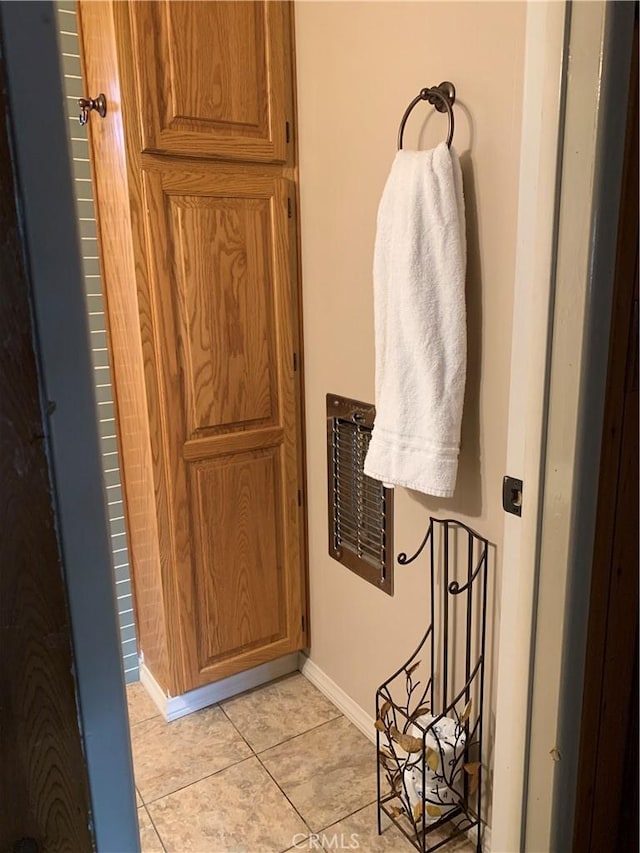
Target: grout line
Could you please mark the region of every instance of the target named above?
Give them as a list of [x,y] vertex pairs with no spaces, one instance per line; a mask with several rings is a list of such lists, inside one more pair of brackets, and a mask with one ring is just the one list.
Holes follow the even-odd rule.
[[[339,818],[328,825],[322,828],[315,831],[317,833],[323,833],[335,826],[341,822],[350,818],[362,811],[377,803],[377,799],[373,799],[372,801],[368,802],[364,805],[359,807],[352,812],[344,816]],[[395,824],[389,824],[391,825],[387,828],[391,828]]]
[[168,793],[145,802],[145,805],[152,805],[168,797],[169,797],[210,778],[224,772],[232,767],[235,767],[255,757],[254,755],[249,755],[222,768],[211,773],[206,774],[200,778],[196,780],[183,785]]
[[226,704],[260,691],[295,677],[301,674],[299,670],[294,670],[294,671],[281,675],[267,682],[251,687],[225,699],[221,700],[220,704]]
[[[162,718],[162,715],[158,709],[157,713],[151,715],[138,720],[133,724],[130,719],[129,722],[130,732],[135,728],[143,723],[147,722],[158,717]],[[140,683],[138,682],[132,682],[135,683]]]
[[[143,807],[157,835],[162,847],[162,850],[166,853],[166,848],[162,838],[158,829],[154,822],[152,817],[146,805],[143,800]],[[140,794],[141,798],[142,800],[142,796]]]
[[260,765],[271,779],[302,821],[305,826],[309,831],[310,835],[313,831],[307,821],[292,801],[279,784],[275,778],[256,753],[255,757],[258,761]]
[[[303,816],[299,810],[260,758],[268,751],[305,735],[344,716],[336,707],[337,716],[323,722],[303,732],[286,739],[258,753],[253,748],[233,721],[228,715],[220,702],[209,707],[218,707],[242,741],[250,751],[250,755],[219,770],[206,775],[171,792],[148,802],[144,799],[140,790],[136,787],[146,812],[166,853],[166,848],[149,810],[148,806],[176,793],[223,772],[230,768],[255,758],[300,819],[308,831],[307,838],[315,833],[321,833],[357,814],[377,802],[375,798],[347,814],[340,817],[321,829],[313,830]],[[284,853],[290,848],[285,848]]]
[[223,707],[219,706],[223,714],[233,727],[240,737],[246,744],[252,752],[252,756],[256,758],[263,769],[271,779],[282,794],[289,803],[295,812],[309,831],[310,834],[312,831],[307,822],[289,797],[283,790],[277,781],[263,763],[258,755],[252,748],[246,739],[235,724],[226,713]]
[[[225,771],[230,768],[238,765],[253,758],[257,758],[252,748],[245,739],[232,721],[228,718],[226,714],[218,703],[215,703],[208,708],[213,708],[218,707],[223,713],[225,717],[231,724],[234,729],[250,751],[251,754],[240,759],[218,770],[203,776],[197,780],[188,783],[168,793],[154,799],[148,801],[144,800],[141,792],[139,791],[141,799],[146,806],[153,804],[165,798]],[[158,714],[143,720],[138,720],[133,726],[130,722],[130,732],[142,723],[157,717],[162,719],[162,715],[159,711]],[[171,723],[165,723],[167,726]]]
[[288,743],[309,733],[315,731],[332,722],[334,722],[338,719],[342,718],[346,718],[337,708],[338,712],[337,716],[316,725],[305,731],[287,738],[279,743],[266,748],[255,754],[258,755],[263,755],[270,750],[275,749],[283,744]]
[[341,717],[345,717],[336,707],[337,714],[336,716],[315,725],[303,732],[288,737],[281,741],[255,753],[257,756],[262,755],[266,752],[282,745],[312,732],[331,722],[333,722]]

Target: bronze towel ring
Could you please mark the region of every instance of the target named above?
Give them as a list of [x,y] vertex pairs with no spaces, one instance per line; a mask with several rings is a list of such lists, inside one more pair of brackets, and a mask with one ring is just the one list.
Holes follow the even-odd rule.
[[454,85],[450,82],[446,81],[434,87],[422,89],[418,95],[411,101],[404,114],[401,121],[398,134],[398,150],[402,150],[403,146],[403,136],[404,130],[408,117],[415,106],[421,101],[427,101],[435,107],[435,109],[442,113],[447,112],[449,120],[449,128],[446,143],[449,148],[453,139],[454,129],[454,119],[452,107],[455,101],[456,94]]

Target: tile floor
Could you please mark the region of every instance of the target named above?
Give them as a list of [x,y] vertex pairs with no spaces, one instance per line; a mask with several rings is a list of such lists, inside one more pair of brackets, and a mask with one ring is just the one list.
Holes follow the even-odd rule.
[[[320,693],[300,674],[295,674],[168,724],[164,721],[139,682],[127,687],[142,853],[281,853],[298,850],[358,850],[362,853],[409,853],[414,849],[396,828],[389,825],[381,837],[376,834],[376,808],[375,751],[371,743]],[[474,850],[467,841],[440,848],[447,853],[464,853]]]

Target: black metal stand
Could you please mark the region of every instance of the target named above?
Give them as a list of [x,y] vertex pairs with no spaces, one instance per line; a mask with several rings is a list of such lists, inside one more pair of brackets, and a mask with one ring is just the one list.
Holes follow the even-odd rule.
[[397,558],[400,564],[412,563],[429,545],[430,562],[431,620],[423,639],[406,663],[381,685],[376,694],[378,833],[382,833],[382,814],[387,814],[420,853],[429,853],[476,827],[478,853],[482,850],[481,820],[484,676],[488,561],[488,541],[458,521],[431,518],[427,532],[417,552],[409,558],[403,553]]

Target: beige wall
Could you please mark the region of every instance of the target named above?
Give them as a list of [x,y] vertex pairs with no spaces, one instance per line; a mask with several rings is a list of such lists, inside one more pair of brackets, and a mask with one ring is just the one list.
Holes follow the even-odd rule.
[[[501,486],[505,463],[519,159],[525,12],[525,3],[344,2],[297,2],[296,21],[307,433],[312,660],[365,710],[372,713],[376,686],[411,653],[426,626],[428,607],[426,562],[395,568],[395,597],[390,598],[327,556],[325,394],[329,391],[373,402],[374,356],[371,266],[377,204],[394,155],[398,122],[409,100],[423,87],[449,78],[457,88],[455,145],[462,158],[467,206],[469,367],[457,492],[451,500],[430,499],[402,489],[396,489],[396,551],[412,552],[424,532],[429,514],[451,515],[470,524],[495,544],[491,562],[490,608],[495,631],[503,521]],[[421,104],[406,126],[405,147],[432,147],[446,135],[446,118]]]

